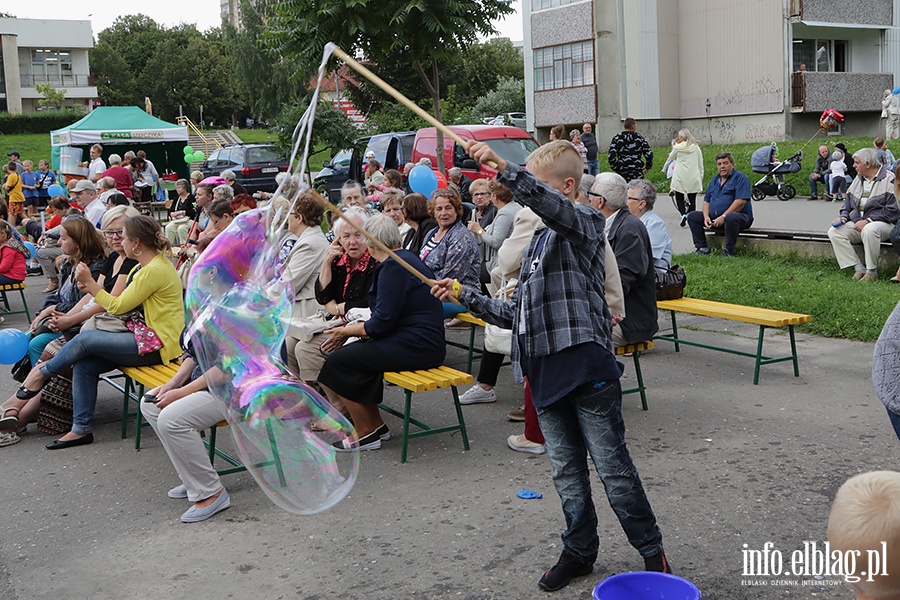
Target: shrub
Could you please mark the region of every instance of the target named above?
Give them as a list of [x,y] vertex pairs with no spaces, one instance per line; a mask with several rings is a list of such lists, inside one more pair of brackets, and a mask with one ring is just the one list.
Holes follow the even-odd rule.
[[0,112],[0,134],[9,135],[31,133],[45,133],[68,126],[82,118],[84,114],[80,108],[42,111],[31,113],[12,113]]

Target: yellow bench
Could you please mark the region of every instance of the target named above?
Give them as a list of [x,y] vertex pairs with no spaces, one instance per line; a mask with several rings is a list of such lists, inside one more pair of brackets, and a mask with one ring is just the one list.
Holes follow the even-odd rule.
[[[443,366],[437,368],[416,371],[386,372],[383,380],[405,389],[405,408],[403,412],[398,411],[383,404],[379,405],[384,411],[403,419],[401,463],[407,462],[408,439],[452,431],[460,431],[465,451],[470,449],[461,405],[459,401],[457,386],[473,383],[473,377],[469,374]],[[447,387],[451,388],[458,421],[456,425],[435,428],[411,417],[411,402],[413,393],[442,389]],[[411,422],[423,431],[410,433],[409,428]]]
[[[634,344],[617,347],[615,353],[618,357],[631,352],[633,359],[638,385],[634,388],[623,390],[621,394],[640,393],[643,410],[648,410],[646,395],[640,364],[640,357],[642,352],[652,349],[654,345],[652,341],[645,341]],[[475,347],[475,332],[477,327],[486,327],[486,322],[470,313],[466,312],[455,315],[457,319],[470,324],[470,333],[468,346],[457,342],[447,341],[446,344],[468,350],[467,365],[467,371],[471,374],[473,358],[482,358],[483,351]],[[503,364],[508,366],[508,362]]]
[[[755,358],[754,384],[758,384],[760,367],[766,364],[788,361],[793,361],[794,376],[799,378],[799,367],[795,337],[794,326],[812,321],[811,315],[691,298],[685,297],[673,300],[657,301],[658,310],[670,311],[672,324],[672,334],[655,336],[654,340],[674,341],[676,352],[680,351],[680,343]],[[676,312],[680,312],[759,325],[759,333],[756,353],[752,353],[685,340],[678,335]],[[763,354],[764,330],[771,327],[788,327],[791,347],[791,355],[782,357],[768,357]]]
[[[5,315],[24,314],[30,319],[31,315],[28,308],[26,298],[24,292],[26,288],[25,282],[20,283],[6,284],[0,285],[0,304],[3,304],[0,308],[0,316]],[[18,291],[23,303],[23,310],[15,311],[12,310],[8,299],[7,292],[15,292]]]

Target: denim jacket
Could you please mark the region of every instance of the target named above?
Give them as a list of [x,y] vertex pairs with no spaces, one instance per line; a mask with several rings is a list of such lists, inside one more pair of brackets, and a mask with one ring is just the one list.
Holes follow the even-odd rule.
[[[510,162],[498,179],[510,189],[520,203],[531,208],[542,220],[546,227],[539,227],[524,254],[519,284],[510,300],[491,299],[481,295],[476,287],[463,287],[460,301],[474,314],[493,324],[513,330],[512,342],[511,357],[517,382],[522,380],[520,358],[523,353],[531,357],[547,356],[578,344],[594,342],[615,352],[611,337],[612,323],[605,296],[605,219],[599,211],[587,205],[576,205],[527,171]],[[535,250],[542,245],[543,249],[539,262],[533,267]]]

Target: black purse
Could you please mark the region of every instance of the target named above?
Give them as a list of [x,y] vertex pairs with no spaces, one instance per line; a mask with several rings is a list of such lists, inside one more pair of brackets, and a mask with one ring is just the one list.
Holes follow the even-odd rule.
[[19,383],[24,383],[25,380],[32,368],[30,357],[27,352],[23,358],[13,365],[11,372],[12,378]]
[[682,298],[686,282],[686,272],[676,264],[662,272],[658,270],[656,272],[656,292],[658,301],[665,300],[672,300]]

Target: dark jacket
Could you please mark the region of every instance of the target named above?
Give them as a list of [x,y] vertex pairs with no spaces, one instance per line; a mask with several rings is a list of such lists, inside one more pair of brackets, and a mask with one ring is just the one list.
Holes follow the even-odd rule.
[[658,331],[658,321],[656,299],[655,271],[649,234],[640,219],[629,212],[627,208],[622,208],[616,216],[608,232],[608,239],[617,261],[625,302],[625,319],[620,323],[625,340],[630,343],[648,340]]
[[169,214],[176,211],[185,211],[185,216],[192,220],[196,215],[196,211],[195,198],[193,194],[189,194],[183,201],[180,197],[173,201],[168,211]]
[[[435,368],[443,363],[446,350],[441,303],[430,292],[430,288],[403,268],[391,257],[376,268],[369,296],[369,304],[372,310],[371,318],[365,322],[365,331],[380,350],[395,360],[407,365],[409,370]],[[433,279],[436,275],[413,254],[405,250],[398,250],[397,254],[420,272]]]
[[651,170],[653,162],[653,153],[648,143],[639,133],[630,131],[622,131],[614,136],[610,144],[608,159],[610,167],[627,181],[643,177],[644,169]]
[[598,155],[599,150],[595,135],[592,133],[588,134],[583,132],[580,137],[582,143],[585,147],[587,151],[587,160],[596,160]]
[[403,248],[409,250],[418,256],[426,235],[432,230],[437,227],[436,221],[429,217],[419,223],[418,229],[411,229],[407,233],[402,245]]
[[369,256],[366,269],[353,272],[346,286],[346,294],[344,291],[348,270],[346,266],[339,264],[341,257],[335,258],[331,265],[332,277],[329,285],[323,289],[317,276],[315,284],[315,293],[316,301],[323,305],[333,300],[339,304],[343,302],[346,310],[353,308],[369,308],[369,298],[368,294],[371,287],[374,273],[378,263],[375,259]]
[[830,153],[828,156],[824,157],[817,155],[816,163],[815,164],[814,173],[823,174],[830,172],[830,165],[832,161]]

